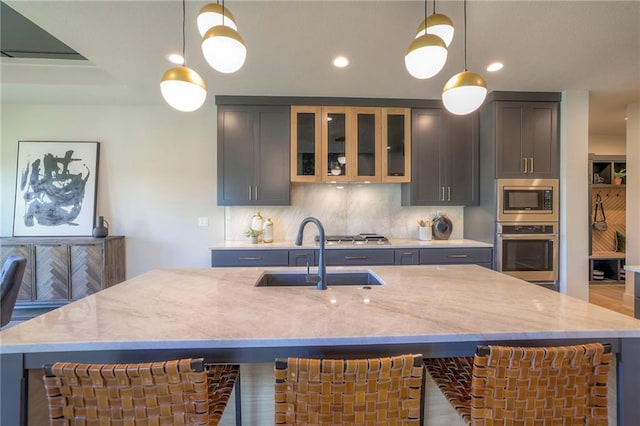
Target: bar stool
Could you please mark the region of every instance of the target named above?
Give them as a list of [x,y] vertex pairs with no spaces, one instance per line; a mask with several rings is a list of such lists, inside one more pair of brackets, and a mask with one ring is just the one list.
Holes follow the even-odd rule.
[[392,424],[421,425],[423,409],[424,370],[422,354],[414,355],[408,354],[390,357],[346,360],[336,359],[314,359],[298,358],[276,359],[274,371],[275,387],[275,424],[291,425],[312,424]]
[[557,347],[536,347],[478,346],[475,357],[425,359],[425,367],[445,396],[467,424],[532,424],[540,422],[547,424],[575,424],[608,425],[607,382],[612,357],[610,344],[593,343],[581,345]]
[[[87,364],[58,362],[44,366],[44,381],[49,409],[50,425],[87,424],[158,424],[183,425],[218,425],[239,375],[239,365],[209,365],[201,358],[134,364]],[[242,424],[239,416],[240,396],[236,387],[236,424]]]

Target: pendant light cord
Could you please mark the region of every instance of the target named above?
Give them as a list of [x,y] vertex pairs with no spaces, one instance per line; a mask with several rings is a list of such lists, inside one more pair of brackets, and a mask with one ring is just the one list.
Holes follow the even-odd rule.
[[186,7],[185,2],[186,4],[186,0],[183,0],[182,3],[182,48],[183,66],[187,67],[186,66],[185,43],[185,23]]
[[464,0],[463,6],[464,8],[464,67],[465,73],[468,69],[467,68],[467,0]]
[[425,0],[424,3],[424,9],[425,25],[425,34],[426,32],[426,27],[427,11],[427,0]]
[[224,26],[225,16],[225,2],[226,1],[222,0],[222,26]]
[[436,12],[435,4],[436,2],[437,1],[433,0],[433,14],[437,13]]

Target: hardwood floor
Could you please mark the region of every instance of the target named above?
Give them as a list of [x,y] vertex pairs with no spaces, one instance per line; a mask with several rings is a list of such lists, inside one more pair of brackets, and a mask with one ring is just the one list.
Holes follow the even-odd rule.
[[625,286],[624,284],[591,284],[589,287],[589,302],[620,313],[634,317],[633,308],[624,307],[622,303]]

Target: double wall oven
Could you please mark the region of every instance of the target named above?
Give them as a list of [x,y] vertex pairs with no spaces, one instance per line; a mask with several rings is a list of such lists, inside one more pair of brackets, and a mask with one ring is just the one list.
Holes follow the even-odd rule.
[[497,190],[496,265],[496,270],[521,279],[556,288],[558,279],[558,179],[497,179]]

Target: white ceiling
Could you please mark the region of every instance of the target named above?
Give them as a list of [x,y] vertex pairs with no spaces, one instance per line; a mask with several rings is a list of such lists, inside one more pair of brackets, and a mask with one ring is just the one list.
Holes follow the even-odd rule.
[[[188,1],[187,6],[186,49],[187,65],[199,72],[208,85],[208,104],[213,104],[215,95],[334,96],[437,99],[447,79],[463,69],[463,4],[461,0],[436,2],[436,10],[452,18],[457,30],[445,69],[432,79],[416,80],[404,68],[404,53],[424,15],[424,3],[420,1],[261,1],[227,0],[226,5],[234,14],[248,49],[247,61],[239,72],[229,75],[220,74],[208,66],[200,52],[200,38],[195,25],[196,12],[208,1]],[[626,104],[640,101],[640,1],[505,1],[469,0],[467,7],[468,31],[467,61],[469,70],[478,72],[486,78],[489,90],[541,91],[590,90],[590,134],[624,136]],[[0,59],[2,103],[123,104],[164,104],[159,89],[160,77],[172,65],[165,59],[168,53],[181,50],[181,1],[55,1],[13,0],[7,4],[87,58],[90,62],[16,59]],[[335,69],[330,62],[336,54],[348,55],[352,63],[345,69]],[[491,74],[483,69],[494,59],[505,63],[504,70]]]

